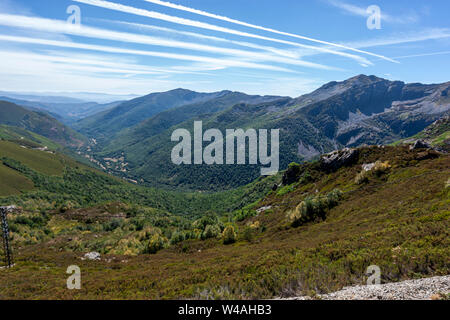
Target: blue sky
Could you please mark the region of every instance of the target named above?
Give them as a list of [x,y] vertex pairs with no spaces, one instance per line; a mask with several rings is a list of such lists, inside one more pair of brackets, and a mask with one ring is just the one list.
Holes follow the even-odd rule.
[[[174,0],[170,2],[159,0],[0,0],[0,91],[37,92],[97,92],[113,94],[146,94],[180,87],[205,92],[231,90],[249,93],[297,96],[310,92],[326,82],[345,79],[360,73],[371,74],[394,80],[429,83],[450,81],[450,28],[448,16],[450,0],[369,1],[357,0]],[[368,14],[365,9],[376,4],[381,10],[381,29],[368,29],[367,24]],[[74,5],[80,8],[82,23],[78,26],[68,24],[67,8]]]

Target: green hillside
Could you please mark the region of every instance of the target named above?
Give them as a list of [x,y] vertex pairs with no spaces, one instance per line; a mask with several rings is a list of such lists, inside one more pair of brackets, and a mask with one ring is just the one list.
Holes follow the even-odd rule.
[[[45,101],[27,100],[18,99],[0,96],[0,100],[11,102],[24,107],[28,108],[33,111],[40,111],[48,114],[58,120],[66,124],[75,122],[86,117],[96,114],[115,107],[124,102],[125,101],[120,101],[102,104],[94,102],[86,102],[81,100],[69,99],[65,102],[59,101],[56,98],[55,101],[51,101],[51,97],[48,102],[44,97],[40,97]],[[30,99],[38,99],[40,98],[31,96]]]
[[239,103],[261,103],[265,101],[272,101],[280,99],[280,97],[264,96],[252,96],[237,92],[230,92],[226,91],[221,93],[218,97],[212,96],[205,101],[185,105],[165,111],[159,113],[141,122],[135,126],[121,131],[112,139],[107,144],[113,146],[117,144],[121,146],[133,145],[139,142],[143,139],[148,139],[162,133],[167,130],[182,123],[188,123],[189,119],[198,119],[203,117],[207,117],[211,115],[231,107]]
[[45,137],[65,147],[79,147],[85,144],[87,140],[82,135],[67,127],[45,113],[37,111],[32,111],[18,105],[4,101],[0,101],[0,125],[4,125],[16,127],[27,130]]
[[[197,216],[207,212],[220,213],[226,213],[245,206],[261,198],[273,185],[279,177],[254,182],[246,186],[223,193],[208,194],[171,192],[138,186],[109,175],[80,163],[65,155],[30,149],[9,141],[0,141],[0,158],[4,165],[13,170],[22,177],[25,184],[22,189],[27,190],[29,185],[28,181],[32,181],[35,187],[33,192],[23,194],[19,197],[0,198],[0,204],[37,205],[47,208],[56,209],[64,207],[69,203],[77,207],[84,207],[114,201],[118,201],[144,207],[150,207],[160,209],[170,213],[191,216]],[[0,191],[2,195],[10,195],[17,194],[6,187],[2,187]],[[7,185],[7,181],[2,179],[3,186]]]
[[7,158],[16,160],[28,166],[32,169],[42,174],[49,175],[62,175],[63,171],[63,165],[60,157],[52,153],[44,151],[37,150],[33,150],[9,141],[0,141],[0,159]]
[[10,141],[15,142],[24,146],[32,148],[41,148],[46,147],[50,150],[56,150],[61,148],[61,146],[51,140],[30,131],[17,127],[4,125],[0,125],[0,139],[6,140]]

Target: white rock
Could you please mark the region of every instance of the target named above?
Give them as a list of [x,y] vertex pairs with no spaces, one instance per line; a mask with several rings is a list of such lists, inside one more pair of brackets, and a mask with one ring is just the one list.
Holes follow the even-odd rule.
[[371,163],[369,164],[364,164],[363,163],[362,168],[364,171],[368,171],[372,170],[375,165],[375,163]]
[[271,209],[273,207],[271,206],[266,206],[262,207],[256,210],[256,211],[258,214]]
[[96,252],[89,252],[84,255],[84,258],[90,260],[100,260],[100,253]]

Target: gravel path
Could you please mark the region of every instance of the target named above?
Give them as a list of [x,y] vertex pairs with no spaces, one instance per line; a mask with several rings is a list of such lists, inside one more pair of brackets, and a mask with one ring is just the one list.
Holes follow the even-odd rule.
[[[438,294],[444,294],[448,295],[450,292],[450,275],[412,280],[409,280],[400,282],[376,285],[362,285],[351,287],[346,287],[339,291],[332,293],[323,295],[319,295],[320,299],[327,300],[427,300],[440,299],[443,297]],[[312,299],[309,297],[293,297],[288,300],[307,300]]]

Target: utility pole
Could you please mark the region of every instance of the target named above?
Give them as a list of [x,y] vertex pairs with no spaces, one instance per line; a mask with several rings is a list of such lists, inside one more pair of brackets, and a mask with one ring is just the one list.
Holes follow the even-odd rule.
[[7,213],[16,209],[16,207],[14,206],[10,206],[8,207],[0,207],[1,225],[2,229],[3,247],[4,245],[5,259],[6,267],[10,269],[13,265],[13,260],[12,253],[9,240],[9,228],[7,220]]

